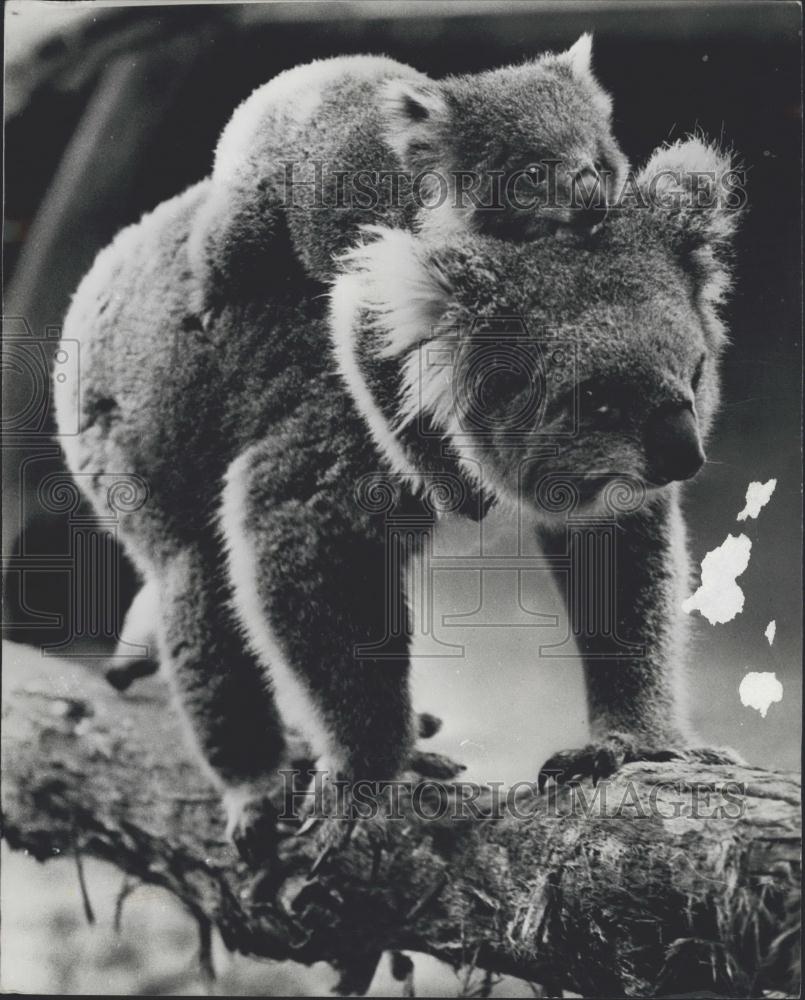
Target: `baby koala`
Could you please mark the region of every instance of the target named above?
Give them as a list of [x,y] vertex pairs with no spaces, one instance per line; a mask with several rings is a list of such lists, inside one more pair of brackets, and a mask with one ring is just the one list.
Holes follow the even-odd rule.
[[351,56],[322,60],[284,72],[254,92],[234,113],[216,149],[211,196],[191,238],[192,253],[211,299],[231,284],[263,290],[283,275],[281,236],[289,236],[293,253],[308,276],[324,282],[333,276],[333,258],[353,243],[362,224],[379,224],[424,231],[439,239],[473,230],[518,242],[561,227],[596,228],[622,181],[627,165],[611,131],[611,101],[591,71],[591,36],[585,33],[569,50],[501,68],[437,81],[387,57]]

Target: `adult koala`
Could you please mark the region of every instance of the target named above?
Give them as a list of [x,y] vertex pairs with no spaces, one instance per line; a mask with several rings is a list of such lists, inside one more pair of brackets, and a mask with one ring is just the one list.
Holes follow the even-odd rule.
[[[450,491],[450,506],[480,518],[489,502],[527,504],[535,511],[547,552],[567,544],[555,483],[570,480],[577,511],[610,511],[617,522],[616,647],[590,617],[588,602],[568,601],[585,663],[594,745],[549,762],[560,774],[607,773],[627,758],[692,751],[684,713],[685,626],[679,609],[689,581],[679,482],[696,474],[718,398],[718,360],[726,339],[717,309],[729,284],[724,259],[738,218],[729,159],[697,139],[656,151],[609,222],[595,234],[514,244],[471,232],[436,244],[402,230],[374,230],[347,256],[328,301],[299,268],[279,290],[225,302],[203,321],[191,309],[200,292],[188,263],[188,235],[211,190],[204,181],[121,233],[99,257],[75,296],[63,334],[81,342],[81,385],[56,384],[59,414],[80,413],[80,434],[63,439],[67,461],[101,514],[106,510],[105,473],[136,473],[150,484],[148,503],[122,516],[119,534],[154,595],[160,655],[209,771],[224,793],[232,835],[249,848],[278,788],[277,770],[286,762],[285,723],[301,726],[328,774],[352,780],[393,778],[413,748],[407,629],[389,627],[408,550],[400,546],[390,584],[384,492],[392,483],[397,512],[418,513]],[[451,353],[455,378],[420,366],[424,348]],[[630,484],[627,504],[611,488],[615,476]]]

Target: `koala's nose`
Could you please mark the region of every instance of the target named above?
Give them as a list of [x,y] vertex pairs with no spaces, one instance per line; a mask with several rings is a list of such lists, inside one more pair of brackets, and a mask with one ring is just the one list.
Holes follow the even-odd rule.
[[682,481],[692,477],[699,471],[705,460],[696,420],[690,404],[669,404],[658,409],[651,416],[646,427],[645,442],[650,471],[648,478],[657,485],[664,485],[673,481]]
[[591,166],[586,166],[573,176],[574,206],[574,225],[580,229],[591,229],[603,222],[608,212],[608,205],[603,182],[597,170]]

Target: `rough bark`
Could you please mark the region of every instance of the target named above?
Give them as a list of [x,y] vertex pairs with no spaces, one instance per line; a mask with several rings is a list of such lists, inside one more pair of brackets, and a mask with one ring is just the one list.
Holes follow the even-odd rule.
[[[344,844],[345,822],[331,819],[283,841],[271,875],[251,872],[226,842],[216,795],[190,753],[161,679],[151,677],[123,696],[82,666],[29,659],[6,665],[4,680],[3,781],[4,832],[9,844],[44,860],[68,851],[112,861],[131,877],[168,888],[195,914],[202,929],[216,926],[229,948],[269,958],[330,962],[341,970],[343,992],[365,989],[384,950],[426,952],[450,963],[507,973],[586,995],[786,995],[798,993],[800,814],[798,775],[749,768],[682,764],[629,765],[597,791],[584,786],[585,801],[568,793],[537,797],[528,788],[497,810],[489,788],[476,801],[491,818],[450,819],[458,794],[440,798],[432,783],[417,793],[419,806],[432,812],[448,803],[448,816],[429,820],[417,817],[408,791],[399,799],[403,818],[356,822]],[[401,978],[411,971],[401,955],[396,962]]]

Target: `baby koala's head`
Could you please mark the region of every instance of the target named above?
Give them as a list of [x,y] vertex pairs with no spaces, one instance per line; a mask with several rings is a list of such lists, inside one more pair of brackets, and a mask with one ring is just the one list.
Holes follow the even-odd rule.
[[550,512],[557,483],[573,490],[579,504],[592,510],[616,480],[626,478],[638,492],[647,493],[695,475],[704,461],[704,443],[718,400],[718,358],[726,336],[717,311],[729,283],[725,260],[744,195],[728,157],[696,139],[657,151],[636,179],[628,205],[622,205],[595,235],[574,240],[545,238],[516,244],[472,233],[435,244],[423,237],[386,229],[350,254],[332,293],[335,340],[351,339],[367,373],[373,357],[378,365],[372,376],[384,400],[394,399],[395,414],[388,419],[398,441],[415,449],[420,436],[439,432],[466,472],[494,494]]
[[599,225],[623,179],[627,164],[611,131],[611,99],[594,78],[591,67],[591,35],[585,34],[567,51],[499,69],[469,75],[449,77],[437,83],[420,85],[400,80],[389,81],[385,91],[386,136],[408,171],[424,180],[415,190],[427,209],[422,216],[425,231],[465,230],[469,228],[510,240],[528,240],[564,225],[589,230]]

